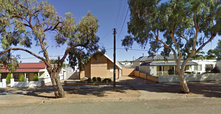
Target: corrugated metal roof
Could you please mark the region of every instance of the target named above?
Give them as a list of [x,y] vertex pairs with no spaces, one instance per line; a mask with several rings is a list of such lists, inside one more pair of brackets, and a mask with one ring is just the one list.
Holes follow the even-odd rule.
[[[152,61],[154,62],[149,62],[143,63],[139,66],[175,66],[176,64],[176,62],[168,62],[164,61],[166,62],[162,62]],[[188,61],[186,65],[197,65],[197,63],[195,62],[189,61],[189,63]],[[182,62],[181,63],[182,65]]]
[[142,56],[135,60],[136,61],[142,61],[155,60],[166,60],[164,59],[169,60],[174,60],[174,55],[173,54],[169,54],[169,56],[165,56],[165,58],[163,55],[159,55],[147,56]]
[[[46,67],[45,63],[19,63],[19,66],[16,71],[13,72],[37,72],[41,69],[47,68]],[[10,71],[6,70],[4,66],[2,67],[0,72],[8,72]]]

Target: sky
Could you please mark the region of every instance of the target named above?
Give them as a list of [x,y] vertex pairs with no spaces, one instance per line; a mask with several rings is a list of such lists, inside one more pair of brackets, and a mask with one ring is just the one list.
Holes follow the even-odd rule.
[[[82,17],[86,15],[88,11],[90,11],[92,15],[93,15],[98,18],[99,27],[97,32],[96,35],[101,38],[100,39],[99,44],[100,46],[104,46],[106,50],[106,55],[113,59],[113,39],[114,37],[113,32],[113,28],[116,28],[117,35],[116,36],[117,40],[116,41],[116,60],[119,61],[124,61],[126,60],[131,61],[143,55],[148,56],[147,52],[149,48],[148,44],[145,49],[143,49],[137,44],[135,42],[131,50],[126,51],[124,47],[122,45],[121,47],[122,40],[127,34],[128,36],[127,29],[127,24],[130,20],[130,14],[129,7],[127,3],[127,0],[48,0],[48,2],[54,5],[58,13],[58,15],[63,16],[67,12],[71,12],[73,15],[73,17],[76,17],[76,22],[77,22],[82,19]],[[58,55],[59,56],[63,55],[67,45],[62,46],[60,47],[56,46],[56,45],[55,41],[49,39],[53,37],[53,33],[49,33],[51,34],[47,34],[48,47],[48,51],[51,59],[56,59]],[[14,50],[13,55],[20,54],[20,59],[17,61],[28,62],[39,62],[40,60],[31,55],[24,52],[19,51],[15,51]],[[204,52],[206,52],[210,49],[214,49],[216,47],[219,37],[216,37],[212,42],[206,45],[203,49]],[[30,49],[30,50],[38,54],[39,50],[40,52],[40,47],[34,47]],[[160,55],[160,52],[156,53]]]

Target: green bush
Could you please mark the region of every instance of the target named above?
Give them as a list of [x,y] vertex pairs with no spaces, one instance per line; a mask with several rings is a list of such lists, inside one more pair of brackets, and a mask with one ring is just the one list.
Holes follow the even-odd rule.
[[106,78],[102,81],[105,82],[106,82],[107,79],[109,83],[110,81],[111,83],[111,79],[110,78]]
[[20,80],[19,78],[20,82],[24,82],[25,80],[25,79],[24,75],[21,75]]
[[92,80],[94,82],[96,82],[97,78],[96,80],[96,77],[93,77]]
[[100,82],[101,82],[101,78],[99,77],[97,77],[97,81]]
[[10,84],[10,79],[12,79],[12,77],[10,73],[8,73],[6,79],[6,83],[9,84]]
[[34,81],[38,81],[39,79],[36,73],[34,76],[33,82]]
[[86,79],[88,80],[84,80],[90,82],[91,82],[91,78]]

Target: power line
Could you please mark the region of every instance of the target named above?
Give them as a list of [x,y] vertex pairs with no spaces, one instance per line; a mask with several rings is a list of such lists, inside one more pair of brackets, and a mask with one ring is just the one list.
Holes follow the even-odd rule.
[[108,34],[111,34],[109,33],[113,30],[110,30],[105,36],[100,39],[100,41],[104,39]]
[[115,25],[115,27],[118,23],[120,13],[122,2],[124,0],[121,0],[118,11],[118,14],[116,20],[117,18]]
[[[128,50],[139,51],[146,51],[148,50],[138,49],[128,49]],[[115,48],[118,49],[126,50],[125,48]],[[114,48],[108,48],[105,50],[109,50]]]
[[122,30],[127,16],[128,12],[129,7],[128,9],[127,7],[127,11],[123,22],[119,35],[118,33],[118,38],[120,35]]
[[[117,29],[119,25],[120,26],[120,20],[122,20],[121,17],[122,19],[123,18],[127,8],[126,9],[127,3],[125,3],[122,10],[121,15],[120,13],[121,18],[119,20],[119,22],[116,23],[119,23],[117,27]],[[127,1],[128,0],[126,0],[126,1]]]

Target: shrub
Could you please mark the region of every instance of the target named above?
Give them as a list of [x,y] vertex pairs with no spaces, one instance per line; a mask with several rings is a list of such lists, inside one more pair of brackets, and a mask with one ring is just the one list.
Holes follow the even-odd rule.
[[93,77],[92,80],[94,82],[96,82],[97,78],[96,80],[96,77]]
[[109,83],[110,81],[111,83],[111,79],[110,78],[106,78],[102,81],[105,82],[106,82],[107,79]]
[[25,80],[24,74],[23,76],[22,74],[19,80],[20,82],[24,82]]
[[8,73],[6,79],[6,83],[9,84],[10,84],[10,79],[12,79],[12,77],[10,73]]
[[33,82],[34,81],[38,81],[39,79],[36,73],[34,76]]
[[90,82],[91,82],[91,78],[86,79],[88,80],[84,80]]
[[97,81],[100,82],[101,82],[101,78],[99,77],[97,77]]

